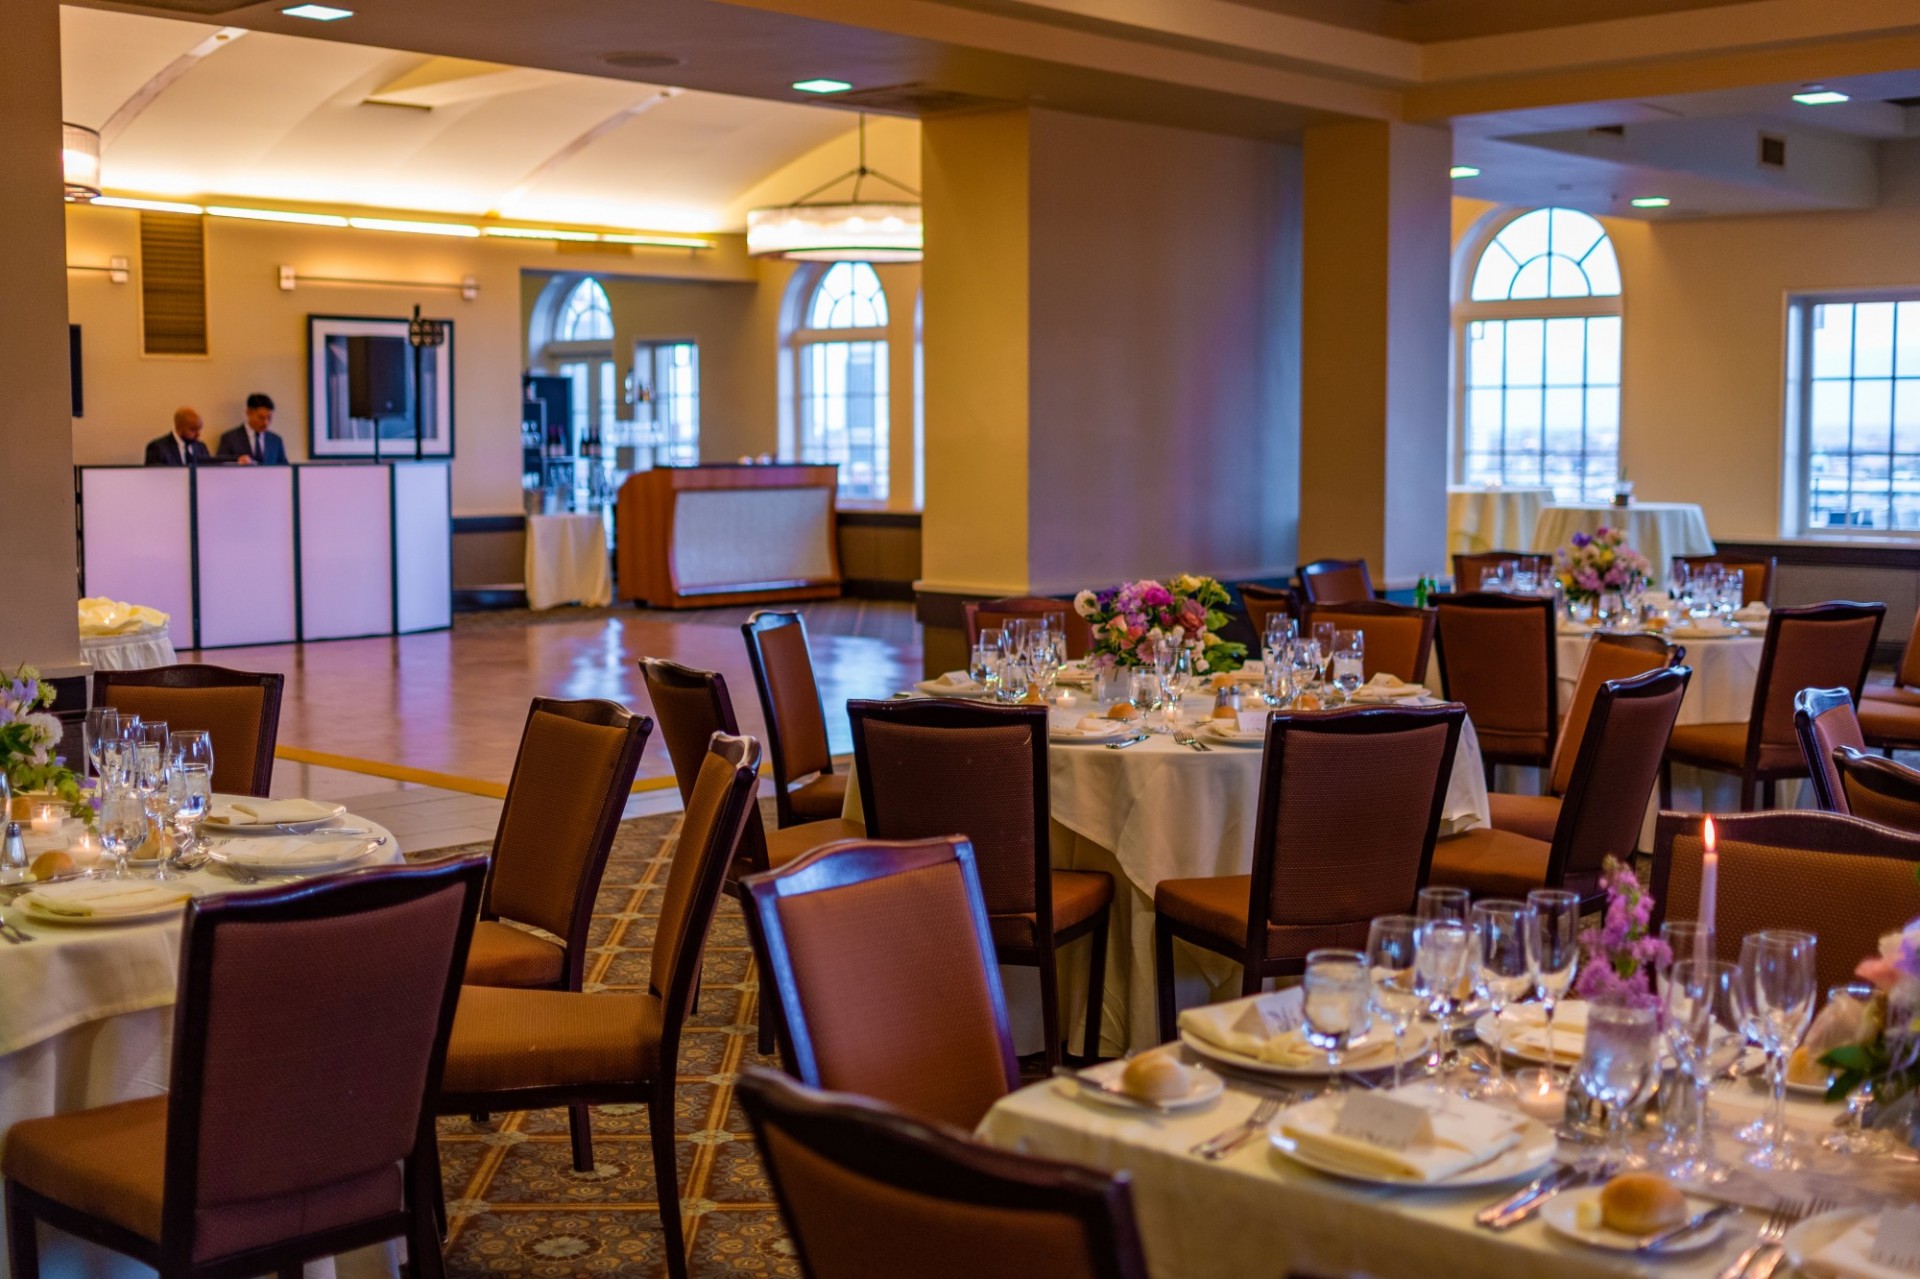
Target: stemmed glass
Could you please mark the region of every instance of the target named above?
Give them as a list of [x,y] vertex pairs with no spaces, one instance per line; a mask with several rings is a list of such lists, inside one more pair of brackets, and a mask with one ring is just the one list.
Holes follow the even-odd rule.
[[1341,692],[1345,702],[1351,702],[1354,694],[1364,681],[1364,632],[1359,630],[1341,630],[1336,632],[1333,665],[1334,680]]
[[1442,916],[1418,921],[1416,932],[1416,991],[1439,1025],[1440,1046],[1438,1068],[1442,1075],[1450,1075],[1457,1068],[1458,1060],[1450,1025],[1461,984],[1468,975],[1473,954],[1473,934],[1468,924],[1458,918]]
[[1374,1011],[1391,1030],[1395,1040],[1393,1087],[1398,1088],[1402,1082],[1406,1031],[1425,1004],[1419,990],[1417,963],[1417,939],[1419,921],[1411,915],[1380,916],[1371,921],[1367,946],[1367,959]]
[[1051,702],[1054,686],[1065,659],[1064,633],[1055,631],[1037,632],[1033,640],[1030,670],[1033,684],[1037,686],[1042,702]]
[[1656,981],[1666,1021],[1668,1045],[1691,1088],[1685,1123],[1660,1151],[1672,1160],[1667,1169],[1675,1179],[1700,1183],[1716,1183],[1730,1176],[1730,1168],[1713,1157],[1708,1101],[1712,1080],[1746,1050],[1734,999],[1735,965],[1719,961],[1697,962],[1689,950],[1684,958],[1677,958]]
[[1531,908],[1523,901],[1491,899],[1474,904],[1471,919],[1477,945],[1476,986],[1488,1002],[1496,1041],[1491,1045],[1492,1071],[1474,1088],[1474,1096],[1485,1101],[1513,1097],[1514,1088],[1504,1075],[1503,1044],[1500,1040],[1501,1016],[1508,1005],[1520,999],[1533,984],[1528,945],[1533,916]]
[[990,691],[997,687],[1000,653],[998,648],[985,642],[984,631],[982,640],[974,645],[970,653],[968,673],[973,683],[983,689]]
[[1597,1001],[1589,1006],[1584,1050],[1578,1066],[1578,1080],[1589,1095],[1607,1107],[1606,1157],[1609,1168],[1620,1169],[1635,1166],[1638,1161],[1627,1148],[1625,1126],[1628,1109],[1652,1080],[1657,1069],[1658,1012],[1655,1008]]
[[170,738],[170,756],[172,764],[199,764],[205,766],[210,772],[214,765],[214,756],[210,733],[205,730],[174,730]]
[[102,753],[108,740],[120,738],[120,718],[116,709],[111,707],[95,707],[87,710],[83,725],[83,743],[86,757],[96,778],[102,775]]
[[1304,1034],[1309,1042],[1327,1053],[1332,1081],[1330,1091],[1340,1091],[1342,1058],[1353,1040],[1364,1034],[1370,1023],[1370,983],[1367,957],[1356,951],[1330,948],[1311,951],[1306,958],[1303,979]]
[[148,818],[146,805],[142,795],[123,781],[110,787],[104,793],[98,820],[100,841],[103,849],[114,860],[114,870],[108,878],[125,879],[132,877],[127,864],[131,855],[144,841],[148,832]]
[[[167,814],[175,833],[175,852],[171,867],[178,869],[198,846],[201,825],[207,815],[211,800],[211,781],[208,766],[196,762],[176,763],[169,774],[167,797]],[[168,865],[163,861],[159,878],[171,878]]]
[[[1846,1124],[1820,1137],[1820,1144],[1824,1149],[1843,1154],[1886,1154],[1897,1145],[1891,1133],[1866,1126],[1866,1112],[1875,1100],[1875,1080],[1866,1078],[1849,1090],[1845,1098]],[[1873,998],[1873,987],[1857,982],[1831,987],[1827,993],[1826,1002],[1830,1006],[1840,1000],[1863,1001]]]
[[1316,622],[1313,627],[1313,638],[1317,646],[1317,657],[1319,664],[1319,681],[1324,687],[1330,679],[1330,670],[1334,655],[1337,627],[1333,622]]
[[1546,1016],[1547,1069],[1550,1076],[1557,1075],[1557,1057],[1554,1027],[1558,1004],[1575,979],[1579,960],[1579,899],[1577,894],[1566,890],[1538,889],[1530,892],[1527,901],[1533,912],[1533,922],[1527,932],[1529,967]]
[[1314,683],[1322,666],[1321,650],[1318,640],[1298,640],[1292,645],[1291,660],[1292,677],[1291,686],[1295,697],[1305,691]]
[[1744,937],[1735,986],[1742,1025],[1767,1053],[1772,1102],[1755,1146],[1746,1161],[1757,1168],[1786,1171],[1800,1167],[1803,1161],[1791,1151],[1785,1124],[1785,1089],[1787,1060],[1810,1024],[1817,991],[1815,961],[1816,939],[1808,933],[1785,930],[1767,930]]

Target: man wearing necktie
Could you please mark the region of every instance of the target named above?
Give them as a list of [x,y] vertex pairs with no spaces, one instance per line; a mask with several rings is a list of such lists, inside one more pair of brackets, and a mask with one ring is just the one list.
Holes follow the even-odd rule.
[[247,399],[244,423],[222,434],[217,460],[234,462],[241,465],[285,465],[289,460],[281,437],[269,429],[276,408],[271,398],[263,393],[253,393]]
[[206,445],[199,439],[204,425],[200,416],[193,408],[183,406],[174,412],[172,431],[152,441],[146,446],[144,462],[145,466],[176,466],[210,463],[213,459]]

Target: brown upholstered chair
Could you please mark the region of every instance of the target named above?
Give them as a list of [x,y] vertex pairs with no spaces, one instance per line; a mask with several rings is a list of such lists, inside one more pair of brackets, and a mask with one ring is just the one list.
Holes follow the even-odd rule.
[[1364,675],[1369,680],[1383,671],[1415,685],[1424,681],[1429,665],[1435,630],[1435,611],[1383,601],[1362,600],[1337,604],[1308,604],[1302,624],[1303,631],[1319,623],[1331,623],[1340,629],[1359,630],[1365,632]]
[[778,991],[789,1034],[783,1044],[787,1071],[808,1086],[864,1095],[923,1119],[971,1131],[993,1103],[1020,1084],[983,890],[970,843],[960,836],[910,842],[849,841],[819,849],[784,867],[747,880],[749,932],[762,970]]
[[1672,557],[1673,565],[1684,565],[1692,572],[1710,565],[1717,565],[1729,571],[1741,571],[1743,591],[1742,604],[1765,603],[1770,605],[1772,598],[1772,581],[1778,558],[1770,557],[1763,560],[1739,560],[1716,555],[1677,555]]
[[[441,1114],[639,1103],[646,1104],[668,1272],[672,1279],[688,1277],[674,1150],[675,1083],[681,1031],[695,988],[707,933],[757,785],[758,745],[752,738],[716,736],[695,786],[664,886],[645,993],[626,994],[465,986],[455,1016],[437,1108]],[[575,1132],[575,1167],[592,1170],[591,1138],[583,1123]]]
[[1920,610],[1916,610],[1910,635],[1892,680],[1871,680],[1862,689],[1857,708],[1862,734],[1869,745],[1886,751],[1920,749]]
[[1365,559],[1349,560],[1322,559],[1297,567],[1296,576],[1302,598],[1306,604],[1340,604],[1373,600],[1376,596]]
[[834,771],[821,699],[815,677],[803,619],[800,613],[760,610],[741,625],[764,717],[775,794],[777,825],[782,828],[802,823],[842,817],[847,777]]
[[1160,880],[1154,893],[1157,994],[1160,1038],[1170,1040],[1175,1028],[1173,943],[1176,938],[1241,963],[1243,994],[1257,993],[1265,977],[1299,974],[1308,951],[1321,947],[1364,947],[1373,916],[1409,911],[1428,875],[1465,709],[1456,703],[1402,708],[1356,708],[1324,713],[1274,714],[1268,725],[1249,875]]
[[1833,765],[1840,778],[1842,793],[1851,815],[1885,826],[1920,835],[1920,772],[1892,760],[1879,757],[1848,746],[1838,746],[1832,753]]
[[1238,592],[1247,618],[1257,642],[1264,635],[1269,617],[1275,614],[1298,618],[1300,611],[1298,599],[1291,589],[1266,587],[1255,583],[1237,583],[1234,588]]
[[1757,786],[1765,807],[1774,807],[1777,780],[1806,776],[1806,765],[1794,729],[1793,710],[1796,691],[1808,687],[1845,687],[1856,696],[1864,681],[1885,609],[1884,604],[1836,602],[1770,612],[1750,716],[1746,723],[1690,724],[1675,728],[1661,782],[1661,807],[1671,808],[1671,764],[1679,763],[1740,776],[1741,812],[1753,811]]
[[822,1093],[757,1068],[745,1074],[738,1089],[803,1274],[810,1279],[1003,1279],[1042,1275],[1050,1279],[1146,1279],[1147,1270],[1131,1205],[1128,1178],[997,1149],[860,1098]]
[[[1817,935],[1818,991],[1849,981],[1859,960],[1877,953],[1879,938],[1920,914],[1920,837],[1847,815],[1795,810],[1715,817],[1719,863],[1715,937],[1718,959],[1737,962],[1745,934],[1771,928],[1803,930]],[[1649,887],[1655,929],[1667,918],[1686,920],[1698,918],[1703,816],[1668,812],[1659,815]]]
[[1550,843],[1554,838],[1564,797],[1570,785],[1589,717],[1601,686],[1611,680],[1626,680],[1653,670],[1680,665],[1686,654],[1685,648],[1648,634],[1618,635],[1594,634],[1586,649],[1570,700],[1565,707],[1545,794],[1535,795],[1489,792],[1490,825]]
[[1530,552],[1493,550],[1491,551],[1454,554],[1451,558],[1454,589],[1456,593],[1479,592],[1483,571],[1507,564],[1533,571],[1543,587],[1550,581],[1554,556]]
[[1692,672],[1684,666],[1650,671],[1629,679],[1605,682],[1599,689],[1577,749],[1577,759],[1549,841],[1489,826],[1472,829],[1436,842],[1428,882],[1469,889],[1476,897],[1522,898],[1534,888],[1561,888],[1579,893],[1583,901],[1600,902],[1599,880],[1606,857],[1627,861],[1636,851],[1646,808],[1660,771],[1663,754]]
[[1055,597],[1008,597],[965,603],[964,608],[968,647],[972,648],[983,628],[1002,628],[1016,618],[1033,618],[1050,614],[1064,614],[1064,631],[1067,642],[1067,655],[1070,660],[1085,658],[1091,649],[1092,631],[1087,622],[1076,613],[1071,601],[1056,598]]
[[1432,596],[1438,661],[1444,697],[1467,705],[1488,771],[1500,763],[1544,767],[1552,763],[1559,725],[1556,618],[1552,598],[1473,592]]
[[1845,688],[1803,689],[1795,697],[1794,721],[1796,733],[1808,770],[1817,807],[1825,811],[1846,813],[1850,811],[1834,753],[1839,747],[1864,748],[1865,744],[1851,698]]
[[94,676],[94,703],[165,723],[174,729],[199,729],[208,732],[214,752],[212,783],[215,792],[265,797],[270,790],[284,677],[278,673],[256,673],[203,664],[183,664],[142,670],[99,670]]
[[438,1193],[432,1097],[438,1085],[485,859],[475,856],[415,866],[364,870],[260,892],[197,898],[187,906],[171,1052],[170,1087],[163,1095],[18,1122],[8,1131],[1,1159],[13,1279],[36,1279],[39,1221],[136,1259],[170,1278],[300,1274],[304,1262],[404,1236],[416,1277],[442,1275],[436,1208]]
[[[700,670],[662,659],[642,658],[639,664],[661,737],[666,745],[684,804],[689,803],[715,733],[737,737],[739,730],[724,676],[718,673]],[[733,888],[747,875],[781,865],[824,844],[865,834],[863,826],[837,818],[766,832],[758,802],[749,806],[736,860],[728,875]],[[779,1012],[769,983],[763,982],[760,990],[759,1049],[764,1055],[773,1051]]]
[[1061,1035],[1055,955],[1058,949],[1086,936],[1091,943],[1084,1052],[1097,1056],[1113,883],[1105,872],[1051,868],[1046,706],[997,706],[943,699],[848,702],[866,830],[875,839],[907,840],[955,834],[967,837],[977,859],[999,963],[1038,967],[1048,1065],[1059,1064]]

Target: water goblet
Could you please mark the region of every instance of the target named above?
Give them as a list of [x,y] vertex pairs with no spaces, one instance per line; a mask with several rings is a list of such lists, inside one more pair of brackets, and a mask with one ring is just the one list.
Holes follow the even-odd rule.
[[114,869],[108,877],[115,879],[132,878],[127,861],[146,839],[149,826],[146,804],[143,797],[130,786],[123,783],[107,790],[103,796],[98,821],[100,842],[107,855],[113,859]]
[[1426,1005],[1418,989],[1417,950],[1418,919],[1409,915],[1378,916],[1370,922],[1367,955],[1373,1008],[1379,1019],[1391,1029],[1395,1041],[1393,1088],[1402,1084],[1406,1033],[1413,1020]]
[[1627,1147],[1626,1122],[1629,1109],[1652,1081],[1658,1068],[1658,1013],[1655,1008],[1611,1002],[1597,1002],[1589,1006],[1584,1050],[1577,1068],[1578,1080],[1589,1095],[1607,1106],[1606,1149],[1608,1166],[1617,1169],[1635,1166],[1639,1161]]
[[1293,696],[1297,698],[1314,684],[1321,668],[1321,655],[1318,640],[1299,640],[1293,644],[1290,661]]
[[1579,960],[1579,899],[1577,894],[1565,890],[1539,889],[1529,893],[1527,901],[1533,912],[1533,922],[1528,931],[1528,953],[1534,984],[1546,1017],[1548,1056],[1546,1067],[1551,1074],[1556,1071],[1554,1027],[1558,1004],[1575,979]]
[[1476,942],[1475,986],[1489,1004],[1496,1041],[1491,1046],[1492,1069],[1473,1090],[1474,1097],[1483,1100],[1508,1099],[1515,1094],[1505,1075],[1503,1057],[1504,1045],[1500,1040],[1501,1017],[1507,1007],[1522,998],[1533,983],[1528,951],[1528,938],[1532,925],[1532,910],[1525,901],[1487,899],[1473,905],[1471,920]]
[[1435,886],[1421,889],[1417,895],[1416,904],[1416,916],[1421,923],[1444,918],[1466,922],[1470,917],[1471,895],[1467,889]]
[[1364,632],[1359,630],[1341,630],[1336,632],[1333,665],[1334,682],[1341,692],[1344,701],[1351,702],[1354,694],[1364,681]]
[[211,772],[205,765],[190,762],[177,764],[169,774],[168,791],[169,816],[176,836],[175,866],[186,860],[199,847],[201,826],[207,815],[211,801]]
[[210,771],[214,765],[214,754],[210,733],[205,730],[183,730],[172,731],[170,739],[170,756],[172,764],[202,764]]
[[1370,1023],[1370,983],[1367,957],[1356,951],[1330,948],[1313,950],[1306,956],[1303,980],[1304,1034],[1309,1042],[1327,1053],[1332,1081],[1332,1091],[1339,1091],[1342,1061],[1349,1045],[1367,1030]]
[[997,649],[980,642],[972,647],[969,659],[968,674],[973,683],[983,689],[991,691],[997,684],[1000,654]]
[[1809,1026],[1818,989],[1815,962],[1816,939],[1808,933],[1786,930],[1765,930],[1744,937],[1736,980],[1737,1001],[1744,1027],[1767,1052],[1772,1101],[1759,1141],[1747,1158],[1748,1164],[1763,1169],[1785,1171],[1800,1168],[1803,1160],[1790,1148],[1785,1121],[1786,1062]]
[[1734,1000],[1735,965],[1718,961],[1697,962],[1690,951],[1677,955],[1656,982],[1666,1025],[1667,1045],[1689,1087],[1690,1097],[1684,1120],[1656,1150],[1670,1175],[1679,1180],[1700,1183],[1717,1183],[1731,1174],[1729,1166],[1714,1157],[1707,1101],[1713,1079],[1742,1055],[1746,1046]]
[[1050,631],[1036,635],[1032,649],[1031,666],[1032,682],[1038,689],[1042,702],[1050,702],[1055,684],[1064,662],[1064,634]]
[[1155,668],[1142,666],[1128,669],[1128,701],[1145,717],[1160,705],[1160,680]]
[[1027,656],[1017,651],[1009,650],[1001,659],[997,668],[996,695],[1001,702],[1020,703],[1027,697],[1031,676],[1031,670]]

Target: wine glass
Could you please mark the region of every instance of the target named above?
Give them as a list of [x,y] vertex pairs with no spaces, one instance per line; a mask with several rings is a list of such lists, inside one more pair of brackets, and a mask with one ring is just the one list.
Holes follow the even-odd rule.
[[983,689],[991,689],[997,684],[998,664],[1001,655],[997,649],[984,643],[976,643],[970,652],[968,674],[973,683]]
[[1417,966],[1417,933],[1420,922],[1411,915],[1380,916],[1371,921],[1367,946],[1367,959],[1374,1011],[1392,1031],[1395,1042],[1393,1088],[1401,1087],[1406,1031],[1425,1003],[1419,992]]
[[169,818],[176,834],[176,849],[174,864],[178,867],[199,845],[201,828],[211,804],[211,776],[208,766],[195,762],[184,762],[175,765],[169,774],[168,791]]
[[1557,1073],[1557,1057],[1554,1026],[1558,1004],[1574,980],[1579,963],[1579,899],[1577,894],[1565,890],[1540,889],[1529,892],[1527,900],[1533,912],[1534,921],[1528,932],[1529,963],[1546,1018],[1547,1068],[1550,1075]]
[[139,721],[137,716],[118,714],[111,717],[102,717],[97,725],[98,743],[97,777],[102,790],[124,782],[132,766],[132,747],[138,736]]
[[1307,690],[1316,680],[1322,664],[1320,647],[1318,640],[1298,640],[1293,644],[1291,653],[1292,687],[1296,697]]
[[1064,634],[1052,630],[1036,635],[1033,643],[1031,665],[1032,683],[1038,687],[1042,702],[1051,702],[1054,686],[1064,662]]
[[1730,1168],[1714,1157],[1707,1101],[1713,1079],[1745,1052],[1746,1044],[1735,1003],[1735,965],[1719,961],[1700,962],[1676,951],[1676,959],[1656,981],[1666,1023],[1668,1045],[1691,1089],[1685,1124],[1677,1129],[1659,1151],[1670,1160],[1666,1170],[1678,1180],[1702,1183],[1723,1182],[1730,1174]]
[[1160,667],[1163,684],[1163,697],[1177,706],[1194,684],[1193,650],[1185,644],[1175,644],[1168,654],[1166,662]]
[[148,819],[145,801],[138,791],[124,783],[108,788],[102,799],[98,820],[99,836],[103,849],[114,860],[114,869],[109,878],[127,879],[132,877],[127,864],[131,855],[144,841],[148,832]]
[[1309,1043],[1327,1052],[1332,1080],[1332,1091],[1339,1091],[1342,1059],[1353,1040],[1364,1034],[1370,1023],[1370,980],[1366,955],[1351,950],[1327,948],[1308,952],[1303,978],[1304,1033]]
[[1457,1069],[1458,1055],[1452,1040],[1450,1025],[1462,984],[1469,975],[1473,953],[1473,934],[1468,924],[1459,918],[1438,917],[1416,921],[1416,991],[1439,1024],[1440,1059],[1437,1067],[1444,1076]]
[[1743,1025],[1767,1053],[1772,1102],[1759,1142],[1746,1159],[1755,1168],[1786,1171],[1799,1168],[1803,1161],[1791,1150],[1785,1127],[1785,1091],[1787,1060],[1811,1022],[1817,987],[1814,937],[1806,932],[1767,929],[1744,937],[1735,986]]
[[1657,1069],[1658,1009],[1612,1002],[1595,1002],[1589,1006],[1584,1049],[1578,1067],[1578,1079],[1589,1095],[1607,1106],[1606,1159],[1609,1168],[1620,1169],[1634,1166],[1639,1162],[1627,1147],[1625,1124],[1628,1110],[1650,1083]]
[[1016,650],[1010,649],[1000,658],[997,669],[997,697],[1003,702],[1018,703],[1024,700],[1028,694],[1031,672],[1027,655]]
[[1503,1044],[1500,1040],[1501,1017],[1508,1005],[1518,1001],[1533,984],[1528,944],[1533,912],[1525,901],[1487,899],[1473,905],[1471,921],[1477,944],[1476,986],[1488,1003],[1496,1042],[1491,1045],[1492,1071],[1474,1088],[1474,1096],[1482,1100],[1509,1099],[1515,1092],[1504,1073]]
[[170,738],[170,756],[172,764],[202,764],[210,771],[214,764],[214,754],[210,733],[206,730],[174,730]]
[[[1876,1081],[1869,1076],[1849,1090],[1845,1099],[1846,1113],[1844,1126],[1832,1130],[1820,1138],[1822,1148],[1842,1154],[1885,1154],[1895,1148],[1896,1142],[1889,1132],[1865,1126],[1867,1110],[1876,1101]],[[1855,982],[1829,988],[1825,1003],[1830,1007],[1840,1001],[1864,1002],[1873,998],[1874,990],[1870,984]]]
[[106,740],[120,736],[119,717],[117,710],[111,707],[94,707],[87,710],[83,724],[83,744],[86,758],[96,779],[101,775],[101,757]]
[[1157,671],[1151,667],[1140,666],[1128,668],[1128,701],[1141,713],[1143,720],[1160,704],[1160,683]]
[[1344,701],[1351,702],[1354,694],[1364,681],[1364,632],[1359,630],[1341,630],[1336,632],[1333,665],[1334,682],[1341,692]]
[[1009,618],[1005,626],[1006,636],[1006,650],[1009,655],[1025,655],[1029,653],[1036,627],[1036,619],[1021,617]]
[[1466,922],[1470,916],[1471,896],[1468,890],[1459,888],[1434,886],[1421,889],[1417,894],[1416,905],[1416,916],[1420,922],[1444,918]]

